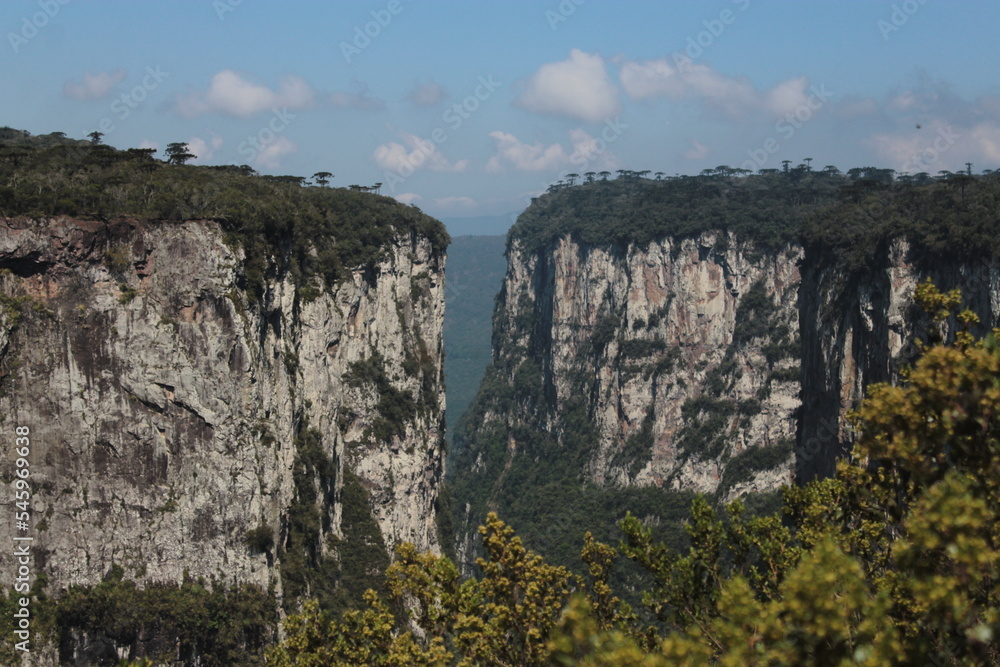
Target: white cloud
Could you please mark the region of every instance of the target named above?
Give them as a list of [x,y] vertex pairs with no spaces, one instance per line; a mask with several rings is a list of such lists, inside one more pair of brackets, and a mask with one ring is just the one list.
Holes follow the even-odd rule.
[[522,142],[515,135],[498,131],[491,132],[489,136],[493,139],[496,153],[486,164],[486,172],[500,173],[509,165],[520,171],[542,171],[558,169],[570,165],[579,170],[614,169],[620,166],[617,157],[607,149],[607,144],[603,139],[595,138],[582,129],[574,129],[569,132],[570,145],[569,149],[558,143],[546,145],[540,142],[529,144]]
[[576,129],[569,132],[572,150],[569,157],[569,162],[581,171],[590,170],[614,170],[621,166],[617,156],[608,149],[607,144],[603,139],[593,137],[582,129]]
[[407,94],[406,99],[410,101],[413,105],[420,107],[426,107],[438,105],[447,97],[447,93],[441,85],[431,80],[426,83],[417,85]]
[[593,123],[599,122],[617,114],[620,110],[619,92],[607,73],[604,60],[599,54],[589,54],[577,49],[573,49],[568,60],[542,65],[523,85],[523,90],[516,101],[517,105],[532,112],[569,117]]
[[893,111],[907,111],[912,109],[918,105],[919,101],[917,96],[911,91],[905,91],[889,99],[888,108]]
[[139,148],[144,149],[153,148],[151,149],[159,150],[160,144],[157,142],[144,138],[142,142],[139,144]]
[[[944,124],[934,122],[922,126],[920,130],[875,133],[867,142],[875,148],[880,159],[885,161],[886,165],[898,171],[911,173],[924,172],[935,174],[940,170],[955,168],[958,163],[947,158],[949,153],[964,160],[967,154],[963,152],[961,156],[954,155],[958,152],[954,147],[957,141],[950,143],[941,140],[941,133],[952,134],[955,130]],[[960,140],[964,133],[956,133]],[[934,142],[938,142],[936,149]]]
[[211,160],[218,149],[222,147],[223,143],[223,138],[213,132],[209,143],[199,137],[191,137],[188,141],[188,151],[196,156],[193,162],[199,164],[204,164]]
[[990,162],[990,168],[996,168],[1000,163],[1000,126],[987,122],[983,122],[973,127],[969,133],[969,135],[975,146],[979,148],[980,159]]
[[695,64],[687,60],[679,60],[674,63],[663,59],[642,62],[634,61],[623,62],[619,74],[625,93],[634,100],[643,100],[658,97],[666,97],[675,101],[690,99],[697,100],[731,117],[738,118],[749,112],[763,110],[777,116],[783,116],[796,110],[806,103],[809,96],[807,78],[803,76],[792,78],[779,83],[768,90],[758,90],[746,78],[726,76],[704,64]]
[[285,76],[279,81],[277,89],[251,82],[232,69],[221,71],[214,75],[207,91],[177,96],[175,109],[181,116],[190,117],[215,112],[237,117],[246,117],[276,108],[301,109],[312,105],[315,97],[313,91],[302,78],[292,75]]
[[892,132],[882,132],[872,135],[867,141],[875,150],[879,158],[898,171],[912,173],[927,172],[933,175],[942,170],[961,171],[966,170],[966,162],[972,162],[976,171],[986,168],[996,169],[1000,164],[1000,122],[986,120],[968,125],[953,123],[941,117],[923,121],[918,129],[911,124]]
[[424,198],[418,194],[414,193],[402,193],[397,195],[393,195],[394,198],[402,203],[409,205],[421,200]]
[[256,156],[255,163],[260,166],[267,168],[274,169],[280,166],[283,158],[296,152],[298,148],[296,144],[284,136],[278,136],[274,141],[266,145]]
[[871,135],[866,143],[874,149],[878,158],[887,162],[889,167],[912,173],[923,171],[934,174],[942,170],[957,171],[966,169],[966,162],[972,162],[976,171],[986,168],[995,169],[1000,166],[1000,98],[988,95],[969,101],[953,93],[948,82],[931,80],[927,75],[921,75],[913,88],[894,92],[885,100],[881,109],[883,122],[892,124],[889,128]]
[[88,72],[83,75],[82,84],[73,80],[66,82],[63,92],[65,97],[85,101],[91,101],[106,97],[114,86],[124,80],[127,72],[123,69],[119,69],[112,72],[101,72],[94,74]]
[[385,105],[383,101],[371,95],[368,85],[362,82],[355,82],[353,86],[354,91],[338,91],[331,94],[329,99],[332,105],[338,108],[346,108],[369,111],[379,111],[384,109]]
[[683,158],[691,160],[701,160],[707,157],[709,153],[709,148],[696,139],[689,139],[691,147],[683,153]]
[[558,144],[545,145],[541,143],[527,144],[520,141],[515,135],[499,131],[495,131],[488,134],[494,141],[496,153],[487,163],[486,168],[487,172],[498,173],[504,170],[504,164],[512,164],[517,170],[528,171],[538,171],[555,169],[569,162],[569,157],[562,145]]
[[626,62],[621,65],[619,75],[623,88],[629,97],[636,100],[642,100],[653,97],[666,96],[675,99],[683,98],[685,91],[685,87],[678,69],[664,59],[641,62]]
[[807,77],[801,76],[781,82],[765,93],[766,107],[774,114],[778,116],[784,116],[795,111],[807,103],[809,96],[808,88],[809,84]]
[[417,170],[423,168],[439,172],[462,172],[468,168],[469,163],[467,159],[452,163],[443,155],[435,143],[412,134],[404,132],[399,132],[402,142],[388,142],[377,147],[373,154],[374,161],[380,168],[397,172],[404,176]]

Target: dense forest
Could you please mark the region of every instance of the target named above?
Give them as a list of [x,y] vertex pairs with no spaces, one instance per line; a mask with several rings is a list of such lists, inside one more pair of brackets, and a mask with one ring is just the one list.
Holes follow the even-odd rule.
[[556,184],[533,202],[512,227],[509,235],[526,252],[534,252],[562,234],[572,234],[584,243],[600,246],[643,244],[667,236],[683,238],[709,230],[728,231],[762,249],[778,249],[790,243],[827,246],[848,267],[864,267],[881,240],[905,236],[926,255],[964,257],[979,253],[996,254],[1000,249],[995,225],[1000,196],[1000,173],[971,174],[971,165],[966,172],[910,175],[872,167],[850,168],[845,174],[831,166],[815,172],[805,164],[782,171],[767,169],[753,175],[723,166],[693,176],[646,178],[643,172],[623,171],[617,179]]
[[[329,188],[329,175],[317,174],[315,186],[300,177],[259,175],[247,166],[193,166],[182,143],[167,151],[165,160],[156,160],[152,149],[119,150],[102,144],[98,135],[87,141],[72,140],[59,133],[38,136],[0,127],[0,218],[12,220],[11,228],[44,227],[54,218],[69,216],[95,224],[99,244],[102,228],[170,226],[202,221],[218,223],[227,244],[243,257],[243,268],[233,273],[246,298],[232,299],[249,310],[267,308],[266,286],[288,279],[296,286],[296,307],[362,270],[369,284],[379,279],[377,263],[394,253],[397,240],[407,248],[422,236],[440,258],[450,240],[442,224],[416,209],[362,188]],[[140,655],[176,655],[180,660],[212,665],[262,663],[264,649],[277,641],[282,598],[291,608],[299,597],[321,597],[326,608],[345,608],[358,601],[371,581],[363,573],[388,566],[389,556],[371,512],[368,492],[350,469],[336,470],[301,411],[294,418],[293,502],[284,510],[288,528],[276,539],[273,524],[262,522],[244,534],[232,534],[236,549],[270,560],[282,589],[200,576],[199,563],[180,581],[154,581],[114,565],[93,585],[71,585],[49,578],[40,567],[31,590],[33,631],[66,661],[78,654],[102,664],[122,646],[139,647]],[[344,383],[374,381],[382,398],[372,430],[390,432],[423,405],[391,387],[377,355],[353,366]],[[49,334],[56,316],[39,301],[17,292],[0,294],[6,337],[19,326],[24,333],[27,312],[44,322],[29,340]],[[343,483],[338,490],[343,544],[335,544],[337,559],[317,557],[326,491],[339,476]],[[131,247],[98,244],[94,257],[118,275],[131,269]],[[0,599],[0,627],[10,637],[18,596],[6,589]],[[433,362],[410,355],[404,365],[407,373],[438,377]],[[120,283],[121,297],[111,302],[126,309],[137,293],[126,283]],[[11,643],[0,645],[0,664],[20,663]],[[267,425],[251,432],[268,449],[275,439]],[[298,355],[286,347],[283,367],[294,375]],[[403,280],[420,297],[421,276]],[[3,270],[10,286],[17,263],[11,259]],[[164,513],[176,513],[178,505],[172,498],[161,506]],[[74,319],[72,326],[90,330],[90,324]],[[177,326],[176,320],[163,318],[159,325]]]
[[[155,149],[117,149],[103,144],[96,132],[90,141],[70,140],[61,133],[34,136],[20,130],[0,127],[0,217],[26,216],[40,218],[63,215],[105,220],[129,217],[155,221],[213,220],[220,223],[232,242],[241,244],[245,251],[247,289],[253,297],[262,289],[265,276],[288,275],[308,294],[343,279],[352,268],[377,263],[381,247],[398,233],[409,229],[429,238],[438,252],[443,252],[450,240],[442,224],[416,209],[358,187],[334,188],[321,184],[333,176],[325,172],[316,175],[317,185],[308,186],[304,177],[259,175],[249,166],[197,166],[184,164],[193,157],[182,144],[173,144],[164,161],[155,159]],[[318,276],[323,282],[309,280]]]
[[[509,251],[545,257],[555,239],[568,234],[582,244],[622,250],[666,237],[680,239],[715,230],[726,231],[749,252],[778,251],[788,245],[804,245],[813,257],[847,275],[869,272],[890,239],[908,238],[913,262],[920,264],[998,255],[996,210],[1000,210],[1000,174],[974,176],[970,173],[908,176],[871,168],[814,171],[804,168],[748,174],[720,168],[698,176],[654,179],[626,171],[614,179],[557,184],[523,213],[509,234]],[[596,572],[592,563],[579,557],[581,532],[612,543],[626,535],[619,554],[631,556],[603,573],[604,582],[635,609],[642,598],[682,617],[693,612],[673,606],[696,603],[684,596],[666,601],[659,596],[680,594],[670,572],[681,569],[680,578],[710,557],[693,550],[699,539],[709,540],[712,555],[725,570],[740,547],[722,545],[734,522],[774,529],[788,523],[794,489],[780,496],[745,497],[736,509],[723,506],[717,497],[693,499],[683,493],[654,488],[601,488],[586,482],[586,465],[598,429],[588,417],[585,396],[573,396],[558,414],[545,413],[542,374],[544,350],[526,349],[522,355],[497,350],[477,397],[456,437],[449,468],[460,521],[465,509],[475,522],[498,508],[505,527],[487,522],[484,548],[458,564],[460,572],[491,572],[474,557],[502,558],[488,546],[494,531],[515,530],[526,547],[543,556],[548,566],[565,568],[567,580]],[[694,649],[706,639],[698,625],[693,643],[686,644],[695,664],[729,655],[720,644]],[[788,448],[755,448],[732,463],[768,467],[750,456],[789,456]],[[633,664],[614,660],[586,662],[578,646],[558,664]],[[596,326],[590,339],[598,354],[616,325]],[[587,629],[573,641],[582,641],[599,627],[621,629],[620,624],[582,621]],[[941,664],[951,664],[951,648],[939,645],[912,650],[946,656]],[[510,415],[509,428],[488,417],[499,413]],[[494,345],[513,344],[520,336],[495,337]],[[665,578],[661,587],[651,592],[648,576]],[[644,547],[630,552],[628,546],[641,532]],[[770,664],[799,664],[790,653]],[[644,517],[649,525],[622,521],[623,516]],[[510,441],[517,441],[518,457],[507,458]],[[632,443],[648,452],[641,430]],[[532,331],[533,322],[514,323],[518,331]],[[518,317],[541,317],[525,306]],[[766,318],[749,319],[747,325],[766,326]],[[816,655],[818,643],[797,656]],[[487,472],[472,478],[463,472],[474,469]],[[649,559],[652,552],[667,559],[658,563]],[[569,638],[551,640],[548,650]],[[761,600],[761,590],[753,590],[751,599]],[[567,614],[590,614],[571,607]],[[865,647],[858,656],[876,655]],[[834,502],[828,494],[816,503]],[[711,575],[720,587],[725,577]],[[972,665],[984,655],[981,645]],[[637,643],[644,651],[657,645]],[[737,571],[747,577],[746,562]],[[751,664],[742,657],[731,664]]]

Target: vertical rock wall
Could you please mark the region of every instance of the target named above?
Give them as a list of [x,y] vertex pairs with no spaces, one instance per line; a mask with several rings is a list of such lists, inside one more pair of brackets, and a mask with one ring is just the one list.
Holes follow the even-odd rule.
[[[308,427],[319,433],[322,452],[333,464],[334,478],[309,482],[329,489],[331,502],[320,507],[322,533],[341,536],[340,491],[346,469],[359,476],[386,546],[406,539],[425,549],[438,549],[434,509],[441,472],[444,398],[442,375],[443,259],[425,239],[406,233],[397,237],[374,269],[359,269],[332,291],[308,300],[287,280],[271,279],[258,300],[244,292],[241,250],[227,246],[217,224],[203,221],[154,225],[133,220],[111,224],[64,219],[39,221],[0,219],[0,376],[0,413],[5,433],[20,425],[31,428],[35,572],[44,572],[55,587],[97,583],[114,563],[135,581],[179,582],[186,574],[282,589],[276,570],[295,492],[296,438]],[[405,409],[390,416],[392,437],[382,440],[375,435],[386,395],[403,401]],[[13,457],[3,457],[0,505],[12,517]],[[256,551],[245,543],[248,532],[261,527],[272,535],[276,548]],[[378,382],[357,373],[357,362],[371,361],[377,351],[381,369]],[[0,557],[0,569],[13,572],[12,556],[7,549]]]

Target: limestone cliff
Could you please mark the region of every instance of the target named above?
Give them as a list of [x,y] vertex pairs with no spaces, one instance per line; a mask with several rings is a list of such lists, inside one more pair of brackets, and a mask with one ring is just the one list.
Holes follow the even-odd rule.
[[[454,472],[466,538],[486,510],[498,510],[532,538],[537,549],[557,540],[548,535],[565,530],[576,544],[593,523],[552,526],[545,505],[582,497],[574,486],[594,489],[596,507],[614,507],[611,523],[628,509],[663,519],[642,496],[621,497],[624,489],[707,493],[721,500],[775,490],[795,480],[830,474],[852,439],[845,414],[860,401],[868,384],[898,378],[899,369],[913,359],[926,322],[911,302],[916,283],[929,276],[944,288],[960,287],[988,327],[998,320],[1000,293],[1000,265],[995,261],[915,260],[909,243],[899,238],[872,250],[876,260],[863,268],[849,270],[821,245],[786,244],[782,249],[762,247],[723,230],[662,237],[646,243],[588,244],[573,234],[560,235],[541,247],[525,246],[523,235],[510,234],[507,275],[494,313],[494,360],[469,419]],[[563,479],[536,496],[549,468],[560,468]]]
[[[515,341],[538,336],[542,375],[553,414],[582,391],[591,399],[590,413],[599,432],[599,445],[588,460],[588,478],[601,485],[651,485],[713,493],[720,484],[725,462],[748,448],[790,442],[795,436],[794,412],[798,406],[794,352],[798,335],[796,308],[801,251],[795,248],[767,256],[734,246],[724,234],[706,234],[693,239],[663,241],[616,250],[586,247],[563,237],[548,254],[517,262],[522,253],[516,242],[498,316],[505,334]],[[749,488],[769,488],[789,479],[789,460],[735,483],[727,491],[734,493]],[[533,331],[518,331],[517,318],[523,308],[532,308],[536,316]],[[583,387],[570,380],[575,376],[587,379]],[[747,294],[760,301],[747,308]],[[500,352],[518,354],[521,345]],[[695,426],[711,422],[712,430]]]
[[[512,369],[511,382],[527,391],[529,382],[537,382],[541,420],[561,440],[559,421],[581,398],[596,432],[595,447],[586,453],[586,478],[597,485],[615,487],[634,485],[713,493],[723,484],[727,497],[749,490],[768,490],[792,480],[792,444],[796,435],[798,400],[798,295],[802,249],[794,246],[773,255],[738,245],[724,233],[707,233],[691,239],[665,239],[645,245],[614,248],[591,247],[563,236],[545,253],[525,253],[515,238],[509,249],[509,267],[495,316],[495,366]],[[725,477],[727,463],[755,448],[767,448],[774,462]],[[518,438],[513,434],[507,445],[510,455],[518,451]],[[497,414],[484,421],[524,418]]]
[[[177,223],[125,220],[111,223],[58,219],[0,219],[0,367],[2,374],[0,412],[9,435],[17,424],[31,428],[31,474],[35,572],[49,576],[50,593],[74,584],[96,584],[114,564],[136,582],[177,582],[189,575],[229,583],[253,583],[282,595],[280,568],[290,549],[290,510],[303,487],[315,490],[319,555],[335,558],[342,530],[344,476],[359,480],[384,545],[410,540],[423,549],[438,549],[434,509],[441,470],[444,398],[442,376],[443,254],[416,232],[400,231],[374,264],[357,268],[330,290],[298,288],[287,275],[267,278],[259,298],[246,291],[242,248],[227,242],[217,223],[195,220]],[[3,512],[12,517],[12,457],[3,457],[1,491]],[[327,462],[326,468],[300,466],[307,433],[320,447],[309,455]],[[9,548],[0,555],[0,570],[15,571]]]

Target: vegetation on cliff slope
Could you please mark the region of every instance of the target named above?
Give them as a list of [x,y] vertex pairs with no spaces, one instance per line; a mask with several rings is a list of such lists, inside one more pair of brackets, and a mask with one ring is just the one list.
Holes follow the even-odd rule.
[[[157,161],[146,149],[117,150],[97,142],[75,141],[56,133],[39,137],[0,127],[0,218],[21,218],[14,227],[24,227],[32,217],[42,228],[53,215],[151,227],[212,219],[220,224],[229,242],[245,250],[244,283],[253,300],[269,281],[292,278],[302,299],[349,276],[358,265],[367,269],[390,253],[397,237],[410,244],[410,233],[427,238],[440,260],[449,239],[442,225],[413,207],[359,190],[304,185],[299,177],[263,177],[247,167],[201,167]],[[330,447],[299,413],[292,417],[298,424],[292,473],[294,497],[281,514],[279,527],[262,523],[242,534],[230,533],[229,545],[263,556],[281,579],[281,591],[184,577],[184,583],[150,581],[141,570],[129,581],[115,565],[103,584],[71,587],[55,581],[46,593],[43,573],[33,594],[34,646],[48,644],[71,656],[63,660],[117,665],[120,647],[129,655],[202,664],[260,664],[264,647],[275,642],[279,612],[297,609],[302,598],[319,598],[326,609],[338,611],[360,603],[364,590],[384,574],[389,555],[361,480],[327,453]],[[419,333],[408,332],[403,370],[420,378],[423,386],[416,400],[396,390],[379,374],[375,387],[381,396],[376,426],[394,433],[419,410],[436,411],[438,370]],[[133,254],[128,243],[97,248],[94,257],[115,274],[132,270]],[[0,306],[14,328],[27,316],[49,312],[31,298],[0,295]],[[413,278],[411,295],[419,300],[431,279],[427,271]],[[293,375],[298,365],[298,352],[285,344],[284,367]],[[14,601],[0,595],[3,623],[13,620]],[[136,297],[136,289],[122,282],[120,299],[123,304]],[[18,654],[0,649],[0,665]],[[275,438],[264,428],[258,434],[264,444]],[[337,509],[340,513],[340,531],[330,524]]]
[[[263,664],[265,650],[277,641],[279,616],[275,592],[252,585],[226,585],[218,580],[188,579],[181,583],[153,583],[141,587],[125,577],[122,568],[116,565],[111,567],[101,583],[91,586],[72,586],[57,597],[46,594],[47,581],[44,575],[38,577],[32,587],[32,634],[30,646],[36,652],[48,643],[58,651],[60,664],[120,665],[122,651],[131,656],[144,656],[166,663],[177,660],[213,666]],[[0,593],[0,629],[6,637],[14,637],[18,594],[11,590],[7,597]],[[22,654],[14,649],[14,641],[5,641],[0,646],[0,665],[20,665]]]
[[442,224],[410,206],[405,206],[392,199],[352,189],[303,185],[305,178],[260,176],[248,166],[197,166],[156,161],[153,149],[118,150],[107,145],[70,140],[57,133],[36,137],[8,128],[0,128],[0,217],[27,216],[42,218],[61,215],[109,220],[128,216],[155,221],[216,220],[246,251],[246,279],[252,294],[262,289],[265,277],[290,274],[298,285],[306,278],[319,275],[329,286],[345,276],[353,267],[375,263],[391,240],[401,232],[411,230],[429,239],[437,252],[442,252],[450,240]]
[[[617,665],[944,665],[995,664],[1000,657],[1000,593],[995,585],[1000,566],[1000,329],[979,342],[960,332],[954,345],[930,347],[907,375],[905,386],[874,385],[853,418],[860,438],[849,460],[840,463],[835,477],[785,490],[782,513],[749,518],[738,500],[718,514],[702,497],[694,501],[686,527],[690,548],[678,552],[653,539],[649,528],[631,514],[619,523],[624,537],[618,548],[585,537],[581,554],[587,573],[581,577],[528,551],[512,530],[493,514],[481,529],[487,556],[478,561],[480,577],[462,581],[452,561],[402,545],[388,571],[388,597],[368,593],[366,606],[333,619],[312,605],[286,623],[287,639],[268,656],[273,665]],[[623,604],[610,576],[623,556],[643,572],[641,607]],[[956,313],[960,296],[923,284],[917,299],[936,315]],[[970,311],[953,315],[966,327],[977,319]]]

